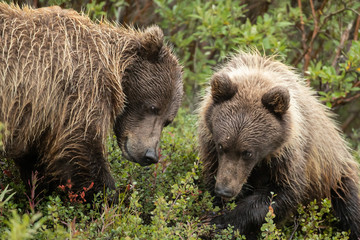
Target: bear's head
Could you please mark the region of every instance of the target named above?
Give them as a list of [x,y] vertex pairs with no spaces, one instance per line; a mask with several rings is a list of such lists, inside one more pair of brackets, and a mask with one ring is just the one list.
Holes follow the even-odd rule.
[[207,127],[211,133],[213,143],[216,150],[218,167],[216,174],[215,193],[223,197],[228,198],[236,197],[240,192],[254,168],[264,160],[269,159],[282,145],[285,142],[287,134],[287,114],[290,102],[290,94],[286,87],[268,85],[260,78],[266,78],[266,75],[256,74],[252,75],[250,74],[245,77],[234,76],[225,72],[219,72],[214,74],[211,80],[211,104],[206,113],[206,123]]
[[181,103],[183,93],[182,76],[182,70],[177,60],[169,48],[165,46],[162,31],[157,27],[149,27],[139,37],[139,45],[134,62],[127,67],[122,82],[123,90],[126,96],[125,108],[121,115],[117,117],[114,129],[120,147],[124,156],[129,160],[138,163],[143,166],[158,162],[158,150],[162,129],[173,121]]

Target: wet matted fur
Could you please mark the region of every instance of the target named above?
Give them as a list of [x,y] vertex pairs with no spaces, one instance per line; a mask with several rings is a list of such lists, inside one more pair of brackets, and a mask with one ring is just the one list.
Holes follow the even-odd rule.
[[135,30],[129,27],[115,26],[106,22],[94,23],[88,17],[71,10],[64,10],[59,7],[51,7],[38,9],[22,8],[0,2],[0,122],[4,123],[6,128],[3,134],[4,150],[0,153],[4,157],[14,159],[25,182],[29,179],[33,171],[37,170],[44,178],[45,188],[52,188],[71,179],[74,190],[89,186],[94,181],[94,191],[115,187],[106,158],[106,138],[114,128],[120,147],[127,158],[142,165],[146,165],[156,162],[158,158],[157,149],[162,128],[173,120],[180,105],[183,92],[181,67],[169,48],[164,44],[163,33],[156,25],[141,31]]

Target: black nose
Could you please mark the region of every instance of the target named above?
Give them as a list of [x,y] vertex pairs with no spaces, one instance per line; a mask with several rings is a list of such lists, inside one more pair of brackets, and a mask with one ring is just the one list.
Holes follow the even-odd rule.
[[154,149],[148,149],[145,154],[144,159],[145,162],[149,164],[156,163],[158,162],[158,158],[156,154]]
[[233,191],[232,191],[229,189],[225,187],[220,187],[216,186],[215,189],[215,193],[220,196],[222,197],[229,198],[233,197]]

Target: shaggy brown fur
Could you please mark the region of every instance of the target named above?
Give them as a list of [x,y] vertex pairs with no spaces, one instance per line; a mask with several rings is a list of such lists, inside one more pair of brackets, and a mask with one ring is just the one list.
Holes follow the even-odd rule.
[[164,126],[172,121],[181,103],[182,91],[181,68],[168,47],[163,44],[163,35],[161,30],[155,26],[142,31],[116,26],[105,23],[94,24],[88,17],[80,15],[75,11],[52,7],[39,9],[21,8],[0,2],[0,121],[5,124],[3,157],[14,159],[19,168],[24,181],[28,180],[32,171],[37,170],[54,186],[71,178],[76,190],[95,182],[94,190],[101,190],[105,187],[114,188],[114,181],[110,174],[106,156],[106,137],[116,124],[115,133],[125,156],[131,160],[145,165],[157,162],[157,149],[161,131]]
[[358,167],[332,119],[332,114],[314,97],[314,93],[305,85],[303,80],[290,68],[272,58],[263,57],[256,53],[248,53],[240,52],[211,78],[211,86],[201,106],[199,125],[200,157],[204,165],[204,177],[211,191],[225,198],[237,197],[237,209],[213,220],[220,227],[232,224],[249,237],[258,232],[268,210],[271,192],[276,193],[274,209],[278,223],[295,211],[299,203],[306,204],[313,199],[330,198],[336,214],[340,219],[341,227],[346,230],[351,229],[351,239],[360,237],[360,213]]

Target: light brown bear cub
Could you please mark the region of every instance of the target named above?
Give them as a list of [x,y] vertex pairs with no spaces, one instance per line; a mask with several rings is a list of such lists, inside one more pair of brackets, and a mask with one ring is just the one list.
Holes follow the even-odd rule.
[[174,119],[180,105],[183,92],[182,81],[182,71],[178,61],[164,42],[162,30],[155,26],[139,31],[129,28],[114,26],[107,23],[94,23],[89,18],[71,10],[63,10],[59,7],[37,9],[23,8],[0,3],[0,122],[4,123],[6,129],[3,133],[4,150],[0,152],[2,157],[14,159],[25,182],[31,177],[31,173],[37,170],[44,179],[43,184],[45,188],[52,189],[69,180],[73,183],[72,191],[80,190],[94,182],[93,191],[101,191],[105,188],[114,189],[115,185],[109,169],[106,154],[106,139],[113,128],[125,158],[143,165],[148,165],[158,161],[158,146],[162,129]]
[[303,80],[289,67],[271,58],[261,56],[257,53],[248,53],[240,52],[211,77],[211,86],[201,106],[199,125],[200,157],[204,165],[204,176],[210,190],[221,197],[228,198],[237,197],[237,207],[232,211],[212,220],[219,227],[225,227],[229,224],[233,225],[249,238],[257,235],[269,209],[271,192],[275,193],[273,208],[276,215],[276,222],[281,222],[292,213],[296,212],[299,203],[306,204],[315,199],[330,198],[335,214],[339,218],[342,229],[351,231],[351,240],[360,237],[360,212],[358,167],[332,119],[332,115],[316,98],[310,88],[306,87]]

